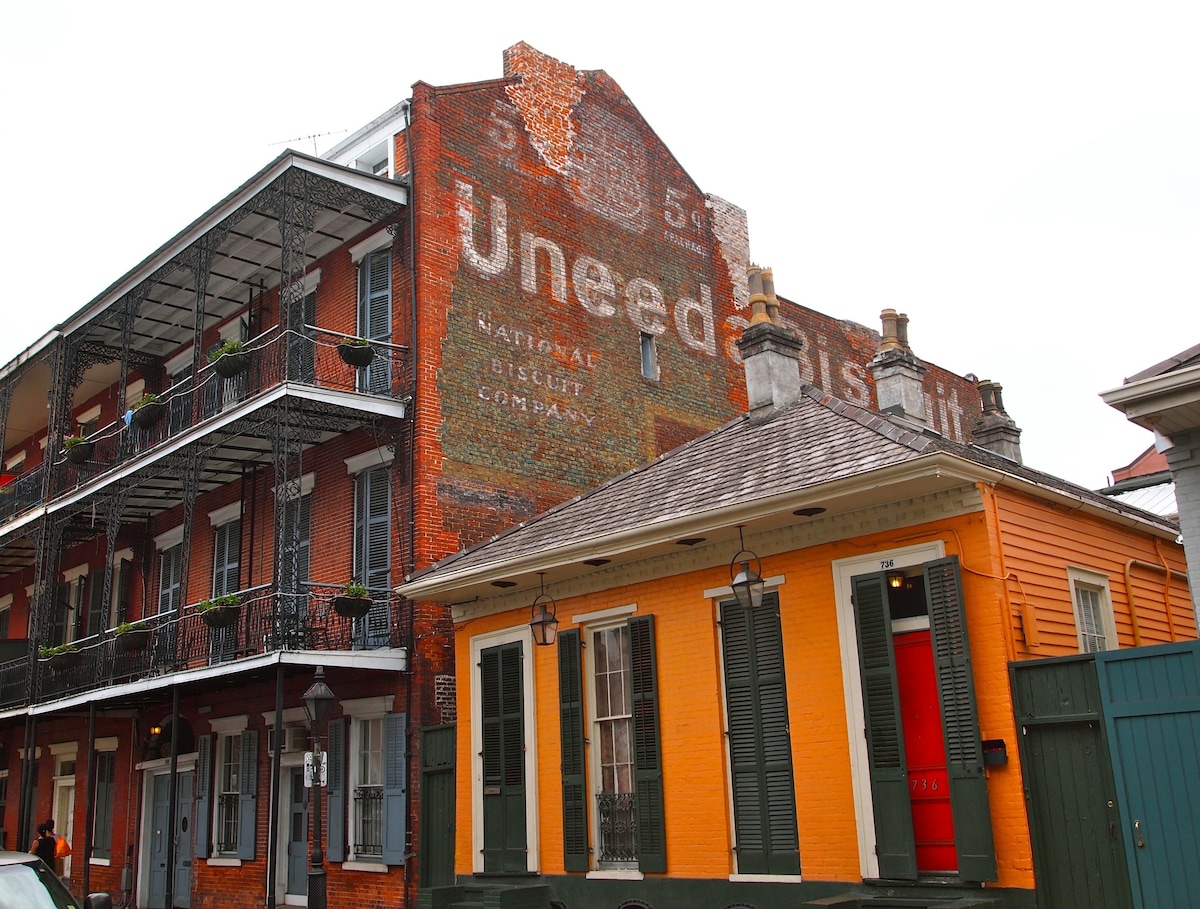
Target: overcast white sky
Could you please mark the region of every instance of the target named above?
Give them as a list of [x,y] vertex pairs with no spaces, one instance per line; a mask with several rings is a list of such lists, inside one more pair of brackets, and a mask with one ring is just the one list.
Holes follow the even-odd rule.
[[1097,488],[1152,441],[1099,400],[1098,392],[1200,340],[1200,4],[1166,4],[757,2],[701,5],[610,2],[599,4],[220,2],[216,3],[0,3],[0,201],[0,266],[4,274],[0,363],[7,362],[289,146],[319,152],[410,94],[413,81],[447,84],[500,77],[503,48],[522,40],[581,69],[604,69],[619,83],[700,186],[749,210],[752,258],[774,268],[780,293],[805,305],[876,328],[887,306],[910,314],[910,339],[917,357],[1003,383],[1006,408],[1022,428],[1025,463]]

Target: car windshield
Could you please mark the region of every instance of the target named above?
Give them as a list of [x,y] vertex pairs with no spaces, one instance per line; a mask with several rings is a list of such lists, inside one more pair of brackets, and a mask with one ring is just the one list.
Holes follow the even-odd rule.
[[77,904],[57,880],[52,871],[39,861],[35,863],[0,866],[0,909],[76,909]]

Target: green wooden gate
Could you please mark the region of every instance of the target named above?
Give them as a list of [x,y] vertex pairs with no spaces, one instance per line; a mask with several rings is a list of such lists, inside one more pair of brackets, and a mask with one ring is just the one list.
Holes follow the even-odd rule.
[[422,727],[420,796],[421,806],[419,860],[419,886],[423,889],[454,884],[456,727],[448,725]]
[[1107,735],[1111,743],[1116,783],[1121,799],[1124,821],[1122,827],[1135,906],[1139,909],[1168,909],[1195,905],[1200,891],[1200,747],[1200,642],[1191,642],[1105,652],[1095,656]]
[[1094,660],[1087,656],[1014,663],[1010,665],[1021,760],[1034,861],[1038,902],[1042,909],[1066,907],[1104,907],[1108,909],[1130,909],[1133,905],[1120,829],[1119,805],[1101,714],[1101,701]]

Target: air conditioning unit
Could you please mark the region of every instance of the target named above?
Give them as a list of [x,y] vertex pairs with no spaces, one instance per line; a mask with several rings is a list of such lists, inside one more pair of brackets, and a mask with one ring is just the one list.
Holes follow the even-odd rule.
[[[281,753],[298,753],[306,751],[308,746],[307,730],[302,726],[284,726],[283,731],[283,745]],[[269,753],[273,755],[276,745],[276,731],[272,726],[269,730]]]

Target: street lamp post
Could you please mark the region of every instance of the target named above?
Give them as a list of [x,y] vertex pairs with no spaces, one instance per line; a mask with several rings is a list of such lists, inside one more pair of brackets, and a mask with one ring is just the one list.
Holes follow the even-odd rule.
[[336,697],[324,681],[323,666],[318,666],[315,671],[314,682],[303,695],[304,709],[310,724],[313,746],[312,798],[313,810],[313,834],[308,877],[308,909],[327,909],[326,876],[322,838],[322,772],[324,757],[321,747],[321,728]]

